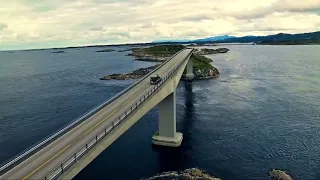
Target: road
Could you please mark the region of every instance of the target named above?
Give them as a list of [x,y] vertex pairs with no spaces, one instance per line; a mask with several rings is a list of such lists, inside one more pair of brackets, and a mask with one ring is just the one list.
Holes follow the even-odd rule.
[[[149,78],[147,78],[138,84],[126,93],[98,112],[62,136],[43,148],[32,156],[16,166],[1,177],[0,179],[39,179],[43,178],[56,167],[60,165],[66,158],[70,156],[89,141],[93,139],[97,134],[102,132],[107,127],[111,125],[113,121],[117,120],[121,116],[127,111],[147,93],[152,89],[153,85],[150,85]],[[174,57],[170,61],[155,72],[154,74],[158,74],[162,77],[167,75],[169,71],[175,67],[180,62],[186,58],[193,49],[185,49]]]

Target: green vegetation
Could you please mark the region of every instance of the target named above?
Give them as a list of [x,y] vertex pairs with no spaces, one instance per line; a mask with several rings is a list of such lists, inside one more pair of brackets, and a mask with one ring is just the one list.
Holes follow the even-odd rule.
[[196,52],[197,54],[202,55],[207,55],[221,53],[226,53],[230,50],[227,48],[225,48],[211,49],[204,48],[202,49],[201,50]]
[[206,57],[201,55],[193,54],[191,57],[191,58],[193,61],[193,71],[195,75],[195,78],[201,78],[199,79],[206,77],[217,76],[219,75],[219,71],[209,63],[213,61],[212,60]]
[[[195,77],[195,79],[204,79],[212,77],[215,77],[219,75],[219,71],[214,67],[210,64],[212,60],[204,56],[208,54],[225,53],[229,51],[229,49],[225,48],[220,48],[218,49],[199,49],[201,50],[196,49],[191,57],[193,60],[193,69]],[[132,54],[128,54],[134,56],[138,59],[136,60],[151,61],[163,61],[167,58],[170,57],[179,51],[186,48],[182,45],[157,45],[159,46],[154,46],[146,48],[137,48],[132,50]]]
[[146,48],[137,48],[132,50],[134,55],[136,54],[139,55],[143,53],[144,54],[146,54],[154,56],[162,56],[160,57],[166,56],[170,56],[181,50],[185,48],[185,46],[181,45],[157,45],[159,46],[154,46]]
[[194,71],[196,71],[200,69],[206,70],[213,69],[213,66],[209,63],[213,61],[212,60],[204,56],[198,55],[193,54],[191,57],[192,60],[193,58],[193,65]]

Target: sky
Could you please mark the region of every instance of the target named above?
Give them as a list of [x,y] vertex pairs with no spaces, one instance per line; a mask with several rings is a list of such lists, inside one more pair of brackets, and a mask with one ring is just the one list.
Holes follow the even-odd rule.
[[279,33],[295,33],[320,31],[320,0],[0,0],[0,50],[45,48],[105,44],[134,43],[174,39],[195,39],[227,34],[236,36],[253,35],[265,35]]

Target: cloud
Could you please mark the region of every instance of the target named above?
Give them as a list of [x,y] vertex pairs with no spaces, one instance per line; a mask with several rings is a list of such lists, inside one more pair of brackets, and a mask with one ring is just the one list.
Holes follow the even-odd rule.
[[4,24],[0,23],[0,31],[3,30],[8,27],[6,24]]
[[85,0],[53,0],[49,1],[35,0],[22,0],[10,1],[0,0],[5,2],[1,3],[0,14],[0,36],[1,48],[5,49],[16,48],[24,48],[66,46],[71,46],[95,44],[146,42],[163,39],[192,39],[225,34],[236,35],[263,35],[280,32],[289,33],[295,33],[320,30],[320,0],[312,0],[297,1],[291,0],[266,0],[262,1],[252,0],[179,0]]
[[320,1],[318,0],[297,1],[291,0],[279,0],[277,1],[271,2],[265,6],[259,6],[252,9],[250,9],[244,12],[238,11],[235,12],[236,18],[242,18],[246,19],[255,18],[261,18],[266,16],[270,14],[281,12],[306,12],[306,13],[315,11],[320,9]]

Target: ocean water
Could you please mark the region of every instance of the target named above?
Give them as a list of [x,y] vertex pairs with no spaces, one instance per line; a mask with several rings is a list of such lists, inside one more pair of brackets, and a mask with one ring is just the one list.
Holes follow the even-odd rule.
[[[172,148],[156,147],[151,145],[151,137],[157,129],[157,109],[155,108],[147,114],[75,177],[75,179],[139,179],[161,172],[196,167],[206,170],[210,173],[223,179],[264,180],[269,179],[266,174],[269,169],[278,168],[286,170],[296,179],[311,180],[320,179],[320,46],[270,46],[228,45],[229,53],[207,56],[213,59],[213,65],[217,67],[221,74],[219,78],[188,83],[181,82],[177,89],[177,129],[185,135],[181,148]],[[100,81],[99,77],[107,74],[128,72],[141,67],[150,66],[154,63],[135,61],[129,56],[124,56],[129,52],[113,52],[97,53],[98,48],[86,48],[82,49],[67,49],[67,53],[53,54],[53,50],[0,52],[0,162],[2,162],[68,123],[91,108],[114,95],[135,81]]]

